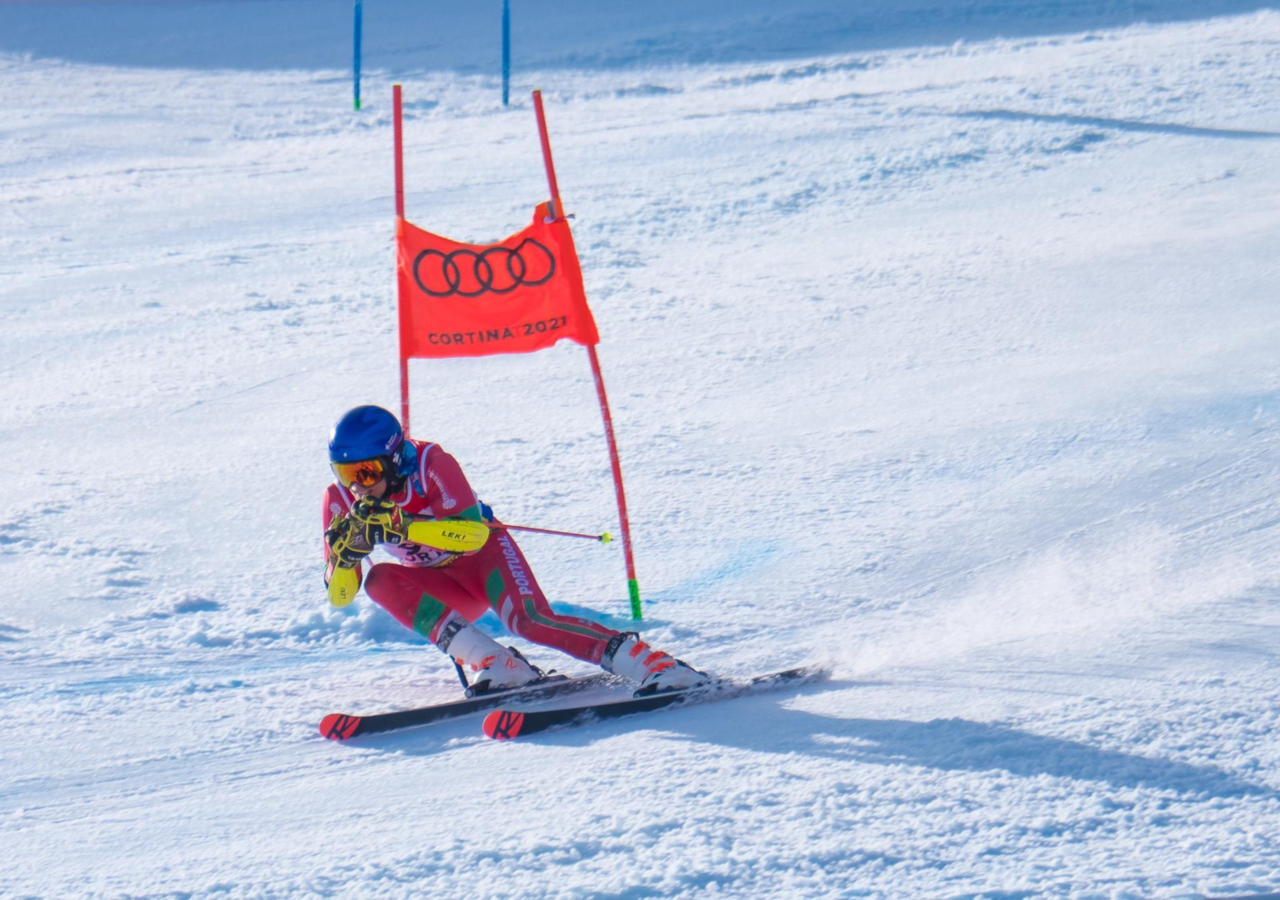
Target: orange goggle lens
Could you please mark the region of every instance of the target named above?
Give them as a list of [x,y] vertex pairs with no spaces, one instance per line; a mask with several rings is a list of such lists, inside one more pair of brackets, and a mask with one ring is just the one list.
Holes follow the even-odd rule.
[[348,488],[354,484],[364,487],[372,487],[385,477],[385,467],[383,461],[379,459],[374,459],[348,463],[332,463],[332,468],[339,481]]

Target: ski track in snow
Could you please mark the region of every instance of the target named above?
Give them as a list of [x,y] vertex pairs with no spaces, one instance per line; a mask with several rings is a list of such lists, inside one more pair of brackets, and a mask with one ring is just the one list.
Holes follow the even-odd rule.
[[[227,4],[85,8],[77,25],[53,30],[52,7],[1,7],[0,69],[11,105],[0,131],[0,452],[14,467],[0,487],[0,568],[11,594],[0,615],[0,708],[11,733],[0,752],[1,896],[341,896],[1197,898],[1280,891],[1280,707],[1277,527],[1280,522],[1280,382],[1274,210],[1280,207],[1280,13],[1246,4],[917,4],[873,13],[812,0],[784,12],[753,2],[577,20],[559,45],[531,40],[507,111],[490,70],[468,62],[475,37],[437,43],[439,66],[414,69],[409,37],[371,33],[360,114],[341,69],[314,70],[332,31],[311,22],[280,44],[277,69],[218,55]],[[407,216],[430,230],[480,242],[517,230],[545,191],[527,88],[543,87],[561,187],[572,212],[622,453],[650,642],[711,670],[739,676],[814,661],[834,666],[831,683],[494,745],[472,720],[333,744],[315,731],[326,712],[375,712],[457,695],[447,661],[364,599],[344,611],[324,606],[316,514],[329,424],[350,405],[396,401],[389,84],[405,82]],[[581,350],[564,346],[540,355],[413,364],[418,430],[457,455],[482,496],[509,522],[617,531],[598,411]],[[628,628],[620,551],[529,536],[520,542],[557,606]],[[206,23],[185,68],[172,68],[167,29]],[[112,8],[130,25],[119,41],[90,40]],[[533,661],[577,673],[586,666],[522,644]]]

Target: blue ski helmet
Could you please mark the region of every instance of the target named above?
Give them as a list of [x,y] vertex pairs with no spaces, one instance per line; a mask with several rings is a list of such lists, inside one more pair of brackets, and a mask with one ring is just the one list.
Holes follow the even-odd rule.
[[402,427],[394,415],[381,407],[368,405],[357,407],[346,413],[334,426],[329,439],[329,455],[331,463],[360,461],[382,457],[392,459],[398,468],[404,436]]

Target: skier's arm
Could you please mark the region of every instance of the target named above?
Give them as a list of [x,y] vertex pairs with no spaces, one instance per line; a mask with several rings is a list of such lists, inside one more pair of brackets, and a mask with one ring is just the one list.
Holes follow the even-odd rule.
[[[336,517],[344,517],[351,511],[351,497],[334,482],[326,488],[323,499],[322,518],[322,532],[328,532]],[[324,546],[326,558],[328,554],[328,541],[326,540]]]
[[355,588],[359,587],[362,580],[362,569],[359,562],[373,550],[351,526],[349,497],[334,483],[326,490],[322,515],[322,523],[324,531],[325,585],[329,585],[335,569],[339,566],[353,570],[356,577]]
[[422,482],[426,490],[426,498],[429,513],[437,519],[460,518],[476,521],[483,521],[482,505],[470,485],[457,461],[436,444],[425,454],[421,463],[423,471]]

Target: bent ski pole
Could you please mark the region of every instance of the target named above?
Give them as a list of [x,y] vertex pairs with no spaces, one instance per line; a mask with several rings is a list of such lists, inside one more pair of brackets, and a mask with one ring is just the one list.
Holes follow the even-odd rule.
[[490,528],[497,530],[513,530],[595,540],[603,544],[611,543],[612,538],[611,534],[607,532],[599,534],[588,534],[518,525],[491,523]]
[[612,537],[609,533],[589,534],[503,523],[484,523],[467,520],[419,520],[408,523],[405,536],[410,541],[454,552],[465,552],[478,549],[484,545],[491,530],[507,530],[522,531],[595,540],[603,544],[611,543]]

